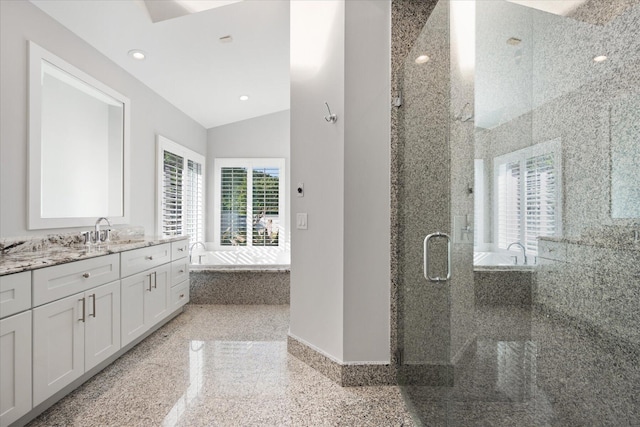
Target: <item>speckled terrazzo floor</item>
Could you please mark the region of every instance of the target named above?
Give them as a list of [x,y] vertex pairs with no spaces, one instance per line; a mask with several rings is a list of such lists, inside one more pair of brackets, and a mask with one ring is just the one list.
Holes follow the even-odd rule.
[[341,387],[287,353],[289,306],[187,305],[186,311],[33,421],[29,426],[336,426],[414,426],[398,387]]

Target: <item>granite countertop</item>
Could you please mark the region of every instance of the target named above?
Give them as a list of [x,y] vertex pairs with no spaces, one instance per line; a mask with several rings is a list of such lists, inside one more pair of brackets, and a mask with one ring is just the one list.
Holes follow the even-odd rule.
[[96,244],[89,246],[76,244],[70,245],[52,245],[48,247],[31,251],[19,251],[0,254],[0,276],[52,266],[126,251],[151,246],[183,240],[188,238],[184,236],[168,237],[160,237],[146,236],[142,239],[128,240],[115,240],[108,243]]

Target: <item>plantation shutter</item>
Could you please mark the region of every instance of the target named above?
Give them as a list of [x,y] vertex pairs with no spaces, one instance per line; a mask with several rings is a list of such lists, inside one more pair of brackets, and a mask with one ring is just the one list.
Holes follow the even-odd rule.
[[556,219],[557,199],[556,176],[553,152],[526,159],[526,223],[524,241],[527,251],[533,254],[537,254],[537,237],[544,236],[553,236],[556,231]]
[[222,167],[220,173],[221,185],[220,228],[220,245],[225,246],[247,246],[247,180],[248,179],[247,168],[241,167]]
[[200,241],[204,243],[204,195],[203,172],[201,164],[192,160],[187,160],[187,167],[186,200],[187,207],[186,212],[186,232],[190,237],[190,244]]
[[253,168],[252,175],[252,246],[278,246],[279,228],[280,223],[279,206],[279,190],[280,172],[278,168]]
[[162,236],[172,236],[183,235],[183,189],[184,167],[184,158],[168,151],[164,150],[163,157],[163,179],[162,202]]
[[521,233],[521,219],[522,215],[521,208],[521,170],[519,162],[511,162],[500,165],[498,173],[497,198],[498,196],[498,247],[501,249],[506,249],[510,243],[520,241]]

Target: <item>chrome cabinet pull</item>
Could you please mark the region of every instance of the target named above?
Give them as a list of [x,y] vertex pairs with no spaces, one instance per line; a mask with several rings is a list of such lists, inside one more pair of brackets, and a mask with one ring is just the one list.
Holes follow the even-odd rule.
[[146,256],[145,259],[149,260],[153,260],[153,255],[149,255],[151,256]]
[[80,299],[79,298],[79,302],[83,303],[82,304],[82,317],[79,319],[77,320],[84,322],[85,322],[85,316],[86,312],[85,303],[85,299],[84,297]]
[[[449,280],[451,277],[451,239],[449,235],[445,233],[438,232],[427,235],[423,244],[423,272],[425,279],[426,279],[432,282],[441,282]],[[429,241],[434,238],[443,238],[447,239],[447,274],[445,278],[439,277],[440,276],[432,277],[430,274],[429,244]]]
[[154,272],[152,273],[154,277],[154,283],[153,288],[156,289],[157,289],[157,272]]
[[180,294],[179,298],[181,299],[184,298],[185,295],[184,294]]
[[152,288],[151,277],[153,273],[150,273],[148,276],[149,280],[149,284],[148,291],[151,292],[152,290]]
[[184,248],[183,247],[179,247],[177,250],[180,252],[183,252],[184,250]]
[[84,272],[86,273],[82,274],[82,277],[87,278],[88,278],[92,275],[88,272]]
[[96,317],[96,295],[95,293],[91,295],[90,294],[89,298],[92,298],[92,314],[89,314],[90,317]]

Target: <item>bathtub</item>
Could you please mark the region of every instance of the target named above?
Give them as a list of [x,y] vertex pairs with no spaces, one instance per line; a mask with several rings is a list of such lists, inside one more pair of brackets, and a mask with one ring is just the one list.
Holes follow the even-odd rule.
[[514,264],[513,256],[516,256],[516,254],[492,252],[474,252],[474,258],[473,262],[475,271],[496,269],[500,270],[504,269],[509,270],[520,270],[529,271],[534,269],[535,265],[530,263],[526,265],[521,264],[523,260],[522,254],[517,255],[518,257],[518,264]]
[[268,271],[272,270],[281,271],[288,271],[290,268],[290,252],[279,248],[241,248],[237,249],[213,251],[194,251],[191,255],[191,260],[190,271],[226,271],[224,270],[245,271]]
[[190,275],[190,303],[195,304],[289,304],[290,286],[290,252],[279,248],[235,248],[230,250],[216,251],[195,251],[191,254]]

